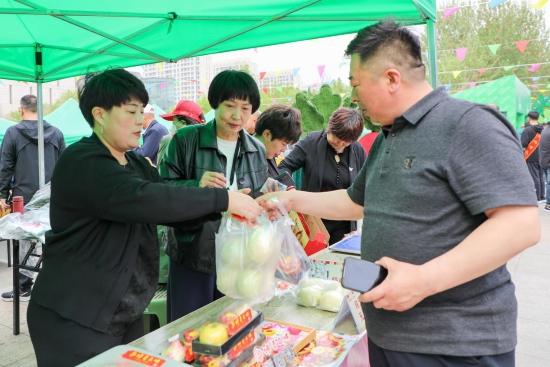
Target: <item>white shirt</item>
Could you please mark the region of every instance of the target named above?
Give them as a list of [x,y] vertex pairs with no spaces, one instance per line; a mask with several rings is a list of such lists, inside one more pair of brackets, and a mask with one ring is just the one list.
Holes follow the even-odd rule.
[[232,169],[234,158],[234,156],[238,141],[231,141],[222,139],[217,136],[217,144],[219,152],[223,154],[226,158],[226,170],[225,174],[226,180],[226,186],[229,190],[234,191],[238,190],[236,175],[236,171],[234,175],[233,183],[229,187],[231,181],[230,176]]

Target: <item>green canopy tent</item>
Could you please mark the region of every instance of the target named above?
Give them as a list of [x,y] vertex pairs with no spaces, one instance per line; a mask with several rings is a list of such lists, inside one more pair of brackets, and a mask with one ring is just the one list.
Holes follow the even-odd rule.
[[[436,11],[435,0],[395,0],[388,2],[372,0],[237,0],[230,2],[223,0],[167,0],[154,2],[147,0],[135,0],[130,3],[106,0],[84,0],[80,1],[58,0],[0,0],[0,23],[5,31],[0,34],[0,78],[37,82],[37,97],[42,101],[41,83],[114,67],[125,67],[158,62],[172,62],[183,58],[295,41],[352,33],[385,17],[390,17],[406,25],[427,24],[431,83],[436,85],[435,38],[434,24]],[[39,183],[44,184],[43,157],[42,108],[39,102]]]
[[70,98],[66,101],[54,111],[44,117],[45,120],[52,125],[58,128],[62,131],[66,145],[69,145],[79,140],[83,137],[91,135],[91,128],[83,116],[79,108],[78,102],[74,98]]
[[460,92],[453,95],[453,97],[483,104],[494,104],[498,106],[501,112],[505,114],[509,121],[517,128],[523,125],[525,121],[525,117],[529,111],[531,104],[530,97],[531,93],[528,87],[524,84],[514,75],[510,75],[495,80]]
[[1,118],[0,119],[0,144],[2,142],[7,129],[12,126],[14,126],[14,124],[12,121]]

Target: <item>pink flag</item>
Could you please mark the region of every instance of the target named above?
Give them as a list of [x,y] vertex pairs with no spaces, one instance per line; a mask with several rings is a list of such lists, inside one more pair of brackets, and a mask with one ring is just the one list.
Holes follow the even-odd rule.
[[540,62],[535,64],[531,64],[531,65],[528,69],[529,72],[535,72],[539,70],[541,66]]
[[528,40],[521,40],[516,42],[515,43],[515,44],[517,48],[520,52],[520,53],[524,53],[530,41]]
[[259,77],[260,81],[265,77],[266,73],[264,70],[263,72],[261,72],[259,73]]
[[484,74],[487,70],[486,68],[482,68],[478,69],[478,71],[480,76]]
[[317,66],[319,75],[322,79],[325,69],[325,65],[319,65]]
[[457,6],[451,6],[453,7],[446,8],[443,13],[443,18],[444,20],[450,17],[456,13],[459,9],[459,7]]
[[268,95],[269,93],[269,89],[267,87],[263,87],[262,90],[264,93],[264,94]]
[[476,86],[476,82],[469,82],[468,84],[468,88],[472,88]]
[[468,48],[457,48],[456,50],[455,48],[455,53],[458,60],[463,61],[464,61],[465,58],[468,51]]

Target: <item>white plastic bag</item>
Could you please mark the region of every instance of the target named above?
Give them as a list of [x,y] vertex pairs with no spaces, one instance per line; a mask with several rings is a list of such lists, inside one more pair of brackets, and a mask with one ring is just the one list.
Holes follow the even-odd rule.
[[232,298],[244,300],[252,304],[261,303],[269,301],[275,293],[275,275],[281,247],[281,237],[276,230],[276,226],[263,215],[258,218],[258,222],[255,226],[251,226],[226,214],[222,220],[219,231],[216,237],[216,261],[217,287],[219,291]]

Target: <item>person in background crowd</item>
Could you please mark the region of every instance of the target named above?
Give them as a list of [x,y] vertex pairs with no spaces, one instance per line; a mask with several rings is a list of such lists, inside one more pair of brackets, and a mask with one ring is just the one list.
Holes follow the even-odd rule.
[[158,164],[160,167],[161,159],[164,156],[165,152],[172,137],[180,128],[187,126],[205,123],[205,118],[202,110],[200,106],[194,102],[189,100],[180,100],[172,112],[160,116],[165,120],[172,121],[173,125],[170,134],[166,136],[161,140],[159,148],[159,159]]
[[[339,108],[330,117],[326,131],[313,132],[297,143],[279,166],[280,171],[291,174],[300,168],[304,168],[302,187],[303,191],[318,192],[329,191],[348,188],[357,176],[365,160],[365,153],[362,147],[357,141],[363,129],[363,118],[359,110],[347,108]],[[355,230],[357,226],[355,221],[337,221],[324,219],[323,221],[330,235],[329,243],[332,244],[342,239],[344,235]]]
[[388,274],[383,282],[360,297],[368,326],[370,367],[432,367],[487,366],[514,367],[515,361],[517,306],[513,284],[505,265],[507,261],[540,240],[540,223],[536,199],[532,186],[513,127],[503,116],[492,109],[449,97],[443,88],[433,90],[426,80],[425,67],[422,62],[420,41],[411,30],[392,21],[383,21],[362,29],[348,46],[346,53],[351,56],[350,79],[352,98],[366,115],[383,127],[361,171],[349,189],[318,193],[310,193],[296,190],[270,194],[257,200],[274,215],[276,208],[271,199],[276,197],[289,209],[325,218],[348,220],[363,218],[361,257],[387,269]]
[[155,228],[157,223],[186,227],[196,222],[219,217],[221,212],[227,211],[237,213],[252,222],[262,210],[252,198],[236,191],[230,192],[221,188],[202,188],[175,186],[163,183],[156,169],[145,158],[132,151],[137,147],[143,125],[143,109],[148,101],[148,94],[142,82],[124,69],[111,69],[95,75],[88,79],[79,91],[80,109],[93,131],[92,135],[70,146],[59,159],[52,178],[50,209],[51,231],[47,232],[43,267],[36,280],[27,312],[28,327],[39,367],[72,367],[112,347],[132,341],[143,335],[143,313],[157,287],[159,254]]
[[254,135],[255,134],[255,130],[256,124],[258,119],[261,114],[260,110],[254,112],[247,121],[244,128],[250,135]]
[[540,155],[540,165],[543,170],[545,178],[546,183],[545,192],[546,201],[544,209],[546,211],[550,211],[550,126],[548,122],[547,122],[541,134],[541,139],[539,151]]
[[[256,83],[250,75],[243,71],[227,70],[221,72],[212,80],[208,93],[208,100],[215,113],[215,119],[205,124],[188,126],[177,131],[170,143],[159,168],[162,177],[177,186],[216,188],[225,189],[231,192],[240,191],[257,195],[267,178],[267,166],[264,147],[261,143],[244,131],[244,125],[260,105],[260,94]],[[196,227],[186,230],[174,229],[176,240],[175,246],[168,246],[167,253],[170,258],[168,289],[168,320],[172,321],[189,313],[209,303],[222,296],[216,286],[215,261],[215,234],[219,229],[220,219],[196,223]]]
[[278,168],[275,158],[285,152],[290,144],[295,144],[299,139],[302,132],[301,127],[301,116],[300,111],[294,108],[282,105],[275,105],[270,107],[261,114],[255,126],[255,137],[263,143],[266,149],[266,155],[268,166],[268,176],[275,179],[280,178],[281,173]]
[[526,126],[521,135],[521,143],[524,149],[524,156],[533,181],[537,199],[539,201],[544,200],[545,196],[544,179],[544,173],[541,167],[539,150],[541,135],[544,126],[538,124],[539,114],[537,111],[532,111],[528,113],[528,120]]
[[144,110],[144,121],[143,126],[144,130],[143,137],[143,145],[135,150],[137,154],[139,154],[149,159],[155,166],[157,163],[157,157],[161,140],[165,136],[169,134],[168,129],[155,120],[155,110],[149,103]]
[[[10,207],[11,198],[15,196],[23,196],[25,205],[39,188],[38,147],[38,131],[37,98],[33,95],[26,95],[21,98],[19,110],[22,118],[21,122],[7,129],[2,142],[0,164],[0,206],[4,210]],[[50,181],[56,162],[65,148],[64,136],[59,129],[44,121],[44,171],[46,183]],[[28,301],[30,296],[34,273],[28,270],[19,269],[20,301]],[[20,240],[19,262],[22,262],[31,245],[30,241]],[[13,290],[1,294],[2,301],[12,301],[14,297]],[[30,256],[26,265],[35,265],[37,259]]]

